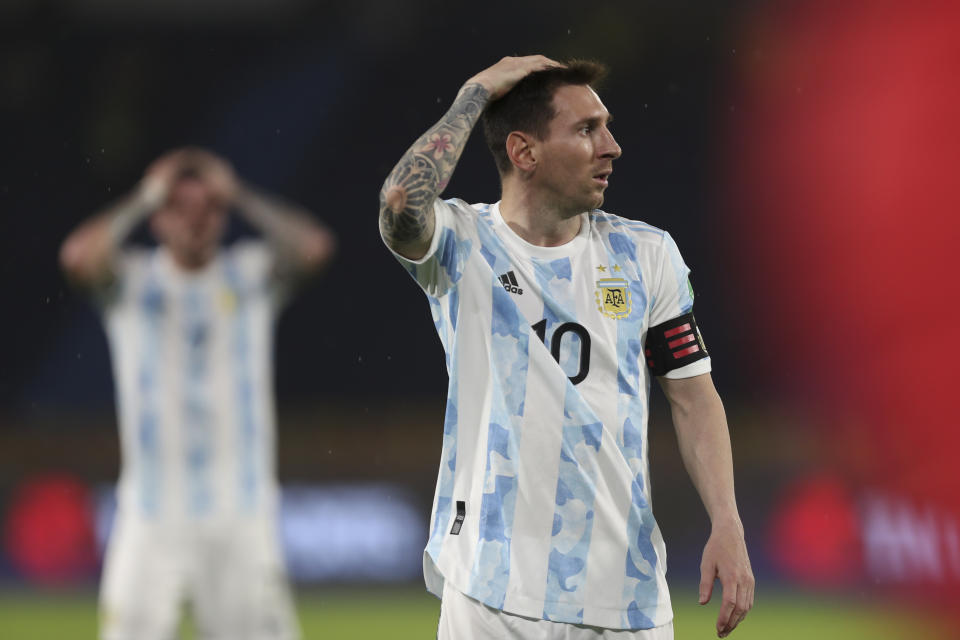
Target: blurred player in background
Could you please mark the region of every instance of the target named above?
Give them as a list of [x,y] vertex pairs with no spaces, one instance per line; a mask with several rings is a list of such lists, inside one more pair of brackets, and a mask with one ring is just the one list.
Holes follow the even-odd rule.
[[[709,601],[716,577],[722,582],[723,600],[715,629],[721,638],[735,628],[752,606],[754,582],[734,495],[731,449],[724,411],[710,376],[710,362],[695,324],[687,269],[671,236],[660,229],[598,210],[620,149],[609,129],[610,115],[591,86],[606,73],[600,64],[577,62],[561,65],[541,56],[506,58],[468,80],[445,116],[414,143],[385,181],[380,200],[380,230],[387,245],[426,292],[447,358],[450,379],[441,464],[424,567],[428,589],[442,598],[439,639],[566,638],[672,639],[672,613],[665,577],[665,547],[651,510],[646,439],[649,382],[656,375],[670,403],[683,459],[711,518],[712,530],[701,560],[700,603]],[[438,200],[481,113],[487,140],[501,176],[502,200],[492,205]]]
[[[92,293],[102,310],[112,356],[118,403],[122,456],[117,515],[107,551],[101,588],[101,634],[104,640],[165,640],[174,637],[183,601],[190,601],[200,637],[227,640],[292,639],[299,633],[285,575],[277,529],[278,487],[275,472],[275,414],[272,390],[272,330],[279,309],[297,280],[325,266],[334,251],[334,237],[303,211],[258,193],[236,178],[228,162],[207,151],[191,148],[171,151],[154,162],[133,192],[71,233],[62,246],[60,260],[69,278]],[[262,233],[265,239],[220,246],[231,209]],[[160,246],[150,250],[122,246],[134,228],[147,218]]]

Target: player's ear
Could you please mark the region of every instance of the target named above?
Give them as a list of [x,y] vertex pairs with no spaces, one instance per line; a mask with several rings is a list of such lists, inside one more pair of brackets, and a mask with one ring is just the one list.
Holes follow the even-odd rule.
[[518,131],[514,131],[509,134],[506,141],[506,149],[508,156],[515,167],[523,173],[531,173],[536,167],[537,161],[536,140],[528,134]]

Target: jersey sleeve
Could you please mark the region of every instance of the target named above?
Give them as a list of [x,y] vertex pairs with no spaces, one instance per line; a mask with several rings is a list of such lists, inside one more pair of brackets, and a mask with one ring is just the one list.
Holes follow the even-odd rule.
[[227,262],[228,277],[236,281],[234,284],[242,283],[247,286],[263,291],[267,294],[274,309],[281,309],[290,300],[294,287],[294,280],[287,271],[281,268],[276,250],[265,240],[242,240],[234,244],[229,250],[229,258]]
[[435,227],[430,246],[425,255],[416,260],[409,259],[388,248],[426,293],[434,297],[441,297],[456,287],[462,276],[463,268],[475,239],[475,222],[476,212],[465,202],[454,199],[445,201],[438,198],[434,204]]
[[659,275],[651,309],[647,337],[646,351],[661,355],[658,361],[666,364],[654,368],[655,373],[673,379],[697,376],[711,371],[711,361],[693,316],[694,293],[689,278],[690,270],[685,263],[675,242],[669,233],[664,232],[659,259]]
[[141,248],[124,247],[119,249],[113,258],[111,266],[111,277],[103,283],[89,289],[89,295],[94,305],[100,312],[104,312],[114,305],[118,304],[130,289],[130,282],[140,278],[144,271],[148,268],[150,252]]

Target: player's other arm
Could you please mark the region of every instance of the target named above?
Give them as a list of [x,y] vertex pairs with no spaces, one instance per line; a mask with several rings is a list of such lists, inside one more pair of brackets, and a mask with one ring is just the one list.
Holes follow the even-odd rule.
[[207,150],[190,148],[190,157],[194,168],[220,198],[231,207],[256,230],[266,238],[276,253],[279,266],[286,274],[303,276],[316,272],[329,263],[336,250],[336,236],[304,208],[257,189],[238,178],[229,162],[223,158]]
[[146,219],[165,199],[173,181],[182,164],[183,154],[180,150],[167,153],[149,166],[143,178],[133,190],[114,204],[83,222],[67,236],[60,248],[59,259],[61,266],[69,279],[76,284],[86,287],[95,288],[108,285],[114,277],[114,260],[120,247],[137,225]]
[[671,407],[672,416],[684,464],[705,506],[711,521],[712,531],[704,550],[701,564],[700,603],[705,605],[710,599],[715,579],[719,578],[724,593],[716,627],[719,638],[728,635],[746,615],[753,605],[754,579],[744,539],[744,532],[735,500],[732,456],[729,433],[724,409],[710,374],[680,379],[658,378]]
[[469,79],[460,90],[451,107],[441,119],[414,142],[387,177],[380,192],[379,221],[381,235],[389,247],[401,255],[413,260],[421,259],[429,249],[435,228],[433,204],[449,181],[471,133],[487,103],[504,95],[520,80],[530,73],[559,64],[542,56],[507,57]]
[[264,235],[274,248],[284,269],[296,274],[309,275],[318,272],[328,264],[336,252],[336,235],[305,209],[274,196],[260,191],[245,183],[240,182],[237,188],[234,202],[238,214]]

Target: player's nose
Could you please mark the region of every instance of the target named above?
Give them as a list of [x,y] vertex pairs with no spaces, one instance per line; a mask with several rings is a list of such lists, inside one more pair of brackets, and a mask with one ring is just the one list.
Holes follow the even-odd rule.
[[609,129],[605,128],[603,130],[603,135],[599,151],[601,157],[611,159],[619,158],[622,154],[622,150],[618,143],[617,143]]

